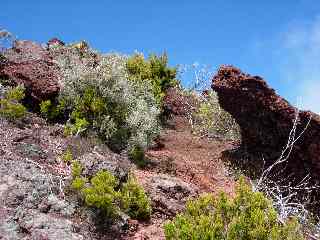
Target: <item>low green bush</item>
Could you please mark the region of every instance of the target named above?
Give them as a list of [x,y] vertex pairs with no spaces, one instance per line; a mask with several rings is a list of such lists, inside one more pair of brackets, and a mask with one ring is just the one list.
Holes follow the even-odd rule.
[[72,152],[70,148],[69,148],[62,154],[61,158],[63,161],[64,162],[68,164],[72,163],[73,161],[73,156]]
[[117,216],[120,210],[119,203],[121,196],[120,192],[116,191],[115,189],[118,185],[118,180],[110,173],[106,171],[100,171],[90,180],[90,186],[86,187],[82,189],[82,194],[83,192],[85,202],[88,206],[97,208],[102,210],[105,216],[113,218]]
[[25,95],[24,92],[25,90],[23,86],[16,86],[18,87],[7,89],[4,95],[4,98],[0,99],[0,116],[1,116],[9,120],[16,120],[24,117],[26,113],[27,112],[25,107],[19,102],[24,99]]
[[227,197],[223,192],[217,197],[208,194],[202,195],[199,199],[190,201],[187,204],[185,212],[176,216],[173,220],[164,225],[166,240],[257,240],[299,240],[304,239],[301,230],[300,226],[294,218],[288,220],[283,224],[278,221],[276,211],[272,206],[271,202],[261,192],[253,192],[248,184],[241,178],[236,190],[236,196],[232,198]]
[[129,74],[130,80],[135,82],[139,84],[144,84],[147,82],[152,85],[152,90],[153,94],[157,101],[160,107],[166,91],[170,87],[178,85],[178,80],[176,79],[177,69],[175,68],[168,67],[168,58],[166,54],[158,55],[151,54],[148,59],[145,59],[143,54],[138,53],[127,59],[127,67]]
[[87,178],[81,176],[83,168],[79,162],[73,160],[72,167],[72,179],[71,186],[74,191],[82,197],[87,206],[96,208],[102,210],[103,216],[112,219],[117,217],[121,211],[127,213],[131,218],[144,220],[149,218],[151,213],[151,203],[144,190],[136,181],[132,176],[121,186],[119,185],[119,181],[109,172],[105,170],[101,170],[94,175],[89,182]]
[[42,101],[39,106],[40,108],[40,112],[43,117],[49,120],[54,120],[60,117],[62,117],[64,107],[62,101],[59,103],[52,103],[52,101],[50,100],[44,100],[46,101]]
[[149,219],[151,214],[151,202],[149,198],[147,196],[143,188],[137,183],[136,179],[132,176],[130,176],[128,180],[125,184],[123,184],[121,191],[121,205],[123,210],[131,217],[135,219],[139,219],[144,220]]
[[89,125],[89,122],[84,118],[76,118],[74,123],[73,124],[69,123],[66,124],[65,127],[64,131],[65,135],[72,135],[79,136],[77,135],[81,134],[86,131]]

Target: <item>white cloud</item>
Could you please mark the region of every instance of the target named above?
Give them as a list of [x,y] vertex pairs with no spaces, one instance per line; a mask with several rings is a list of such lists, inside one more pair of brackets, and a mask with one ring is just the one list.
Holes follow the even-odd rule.
[[311,110],[320,114],[320,16],[309,22],[292,24],[287,32],[283,36],[282,40],[283,44],[281,53],[284,66],[282,69],[282,73],[292,85],[295,93],[301,98],[302,109]]

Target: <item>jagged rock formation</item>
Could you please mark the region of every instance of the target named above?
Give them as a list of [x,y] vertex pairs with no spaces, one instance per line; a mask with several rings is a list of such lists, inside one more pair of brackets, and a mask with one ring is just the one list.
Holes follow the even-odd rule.
[[[213,79],[212,88],[218,93],[220,105],[235,118],[241,129],[242,141],[242,146],[247,152],[256,156],[256,161],[261,161],[264,157],[267,165],[273,163],[280,155],[288,140],[289,134],[292,128],[297,111],[297,109],[289,104],[286,100],[277,95],[273,89],[269,87],[263,79],[257,76],[252,76],[244,73],[232,66],[221,66]],[[296,142],[286,166],[286,172],[294,173],[295,176],[303,177],[310,174],[318,180],[320,176],[320,116],[311,112],[303,111],[298,113],[297,136],[311,120],[307,129],[300,139]]]
[[16,85],[23,84],[26,89],[27,97],[30,97],[37,102],[52,98],[58,94],[60,88],[58,83],[59,75],[59,67],[54,63],[50,54],[47,50],[40,45],[30,41],[15,41],[13,48],[10,49],[5,52],[5,60],[0,62],[0,79],[9,80]]

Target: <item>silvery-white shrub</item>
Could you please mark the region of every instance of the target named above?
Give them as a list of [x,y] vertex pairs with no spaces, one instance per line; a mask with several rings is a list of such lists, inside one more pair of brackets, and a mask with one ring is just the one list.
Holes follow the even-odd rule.
[[[128,139],[128,143],[133,146],[138,145],[144,148],[148,146],[154,137],[159,133],[160,128],[158,117],[160,113],[155,100],[151,91],[152,87],[147,81],[139,84],[130,81],[126,67],[127,56],[116,53],[104,54],[99,54],[89,49],[85,49],[80,52],[77,48],[70,46],[63,46],[52,50],[56,62],[59,66],[62,72],[62,76],[60,80],[61,92],[59,98],[64,100],[67,104],[66,108],[70,110],[74,108],[75,100],[80,97],[88,86],[93,87],[101,97],[107,99],[111,102],[116,104],[125,110],[124,128],[129,129],[130,133],[130,139]],[[93,128],[108,139],[117,130],[116,125],[112,116],[101,116],[93,121]]]

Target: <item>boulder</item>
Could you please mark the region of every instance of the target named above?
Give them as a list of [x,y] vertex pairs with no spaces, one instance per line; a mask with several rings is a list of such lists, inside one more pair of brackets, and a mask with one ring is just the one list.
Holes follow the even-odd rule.
[[78,159],[81,164],[84,168],[83,175],[90,177],[94,176],[98,171],[103,170],[109,171],[113,175],[119,179],[120,183],[125,182],[128,176],[131,167],[131,163],[128,158],[118,154],[111,151],[106,148],[102,150],[98,147],[95,147],[92,152],[85,154]]
[[262,162],[264,157],[267,166],[272,164],[280,155],[287,143],[290,132],[297,117],[296,137],[307,127],[306,131],[303,134],[295,143],[289,158],[281,167],[284,174],[293,173],[296,179],[300,179],[309,174],[315,179],[320,180],[320,116],[309,111],[300,111],[283,98],[276,94],[275,90],[269,87],[265,81],[260,77],[243,73],[241,70],[232,66],[221,66],[218,70],[217,74],[213,77],[212,86],[213,90],[217,92],[220,105],[233,116],[241,128],[242,142],[242,149],[256,157],[255,161]]
[[0,79],[10,80],[10,85],[15,86],[21,84],[25,85],[27,97],[31,97],[31,99],[40,102],[47,99],[54,98],[60,90],[58,82],[59,76],[60,78],[59,68],[53,61],[49,51],[48,51],[40,45],[30,41],[16,41],[13,48],[9,49],[4,53],[6,60],[0,63]]
[[153,210],[161,213],[167,216],[174,216],[178,213],[183,211],[185,208],[186,201],[191,198],[197,196],[198,192],[197,187],[191,184],[185,182],[178,178],[163,174],[157,174],[146,180],[146,189],[152,201],[152,206]]

